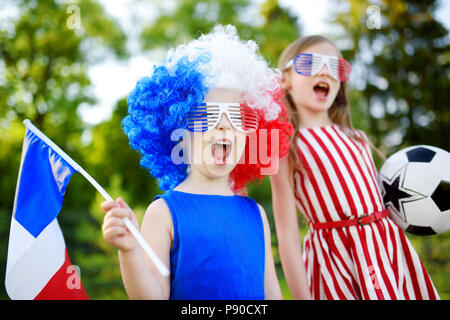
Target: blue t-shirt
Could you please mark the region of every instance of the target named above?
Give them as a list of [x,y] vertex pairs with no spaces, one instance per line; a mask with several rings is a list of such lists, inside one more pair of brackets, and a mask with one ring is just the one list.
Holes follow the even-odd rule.
[[264,239],[264,231],[260,211],[254,199],[238,195],[230,196],[194,194],[172,190],[162,195],[156,196],[154,200],[161,198],[165,200],[171,213],[174,232],[174,240],[170,255],[171,283],[170,299],[228,299],[232,300],[245,299],[264,299],[265,244]]

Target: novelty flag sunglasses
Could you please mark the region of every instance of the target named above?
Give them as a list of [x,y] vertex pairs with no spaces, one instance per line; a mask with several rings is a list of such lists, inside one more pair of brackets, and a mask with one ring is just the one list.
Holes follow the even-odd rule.
[[243,104],[237,103],[227,103],[207,102],[193,108],[187,113],[188,129],[193,132],[204,132],[215,128],[219,122],[223,114],[226,114],[231,123],[238,131],[246,133],[257,131],[258,123],[258,115],[255,109]]
[[322,68],[324,64],[326,64],[330,74],[334,79],[344,82],[348,80],[351,72],[351,68],[350,64],[347,60],[334,56],[330,56],[313,53],[300,53],[292,60],[287,63],[284,69],[285,70],[294,65],[295,71],[299,74],[306,76],[312,76],[317,74]]

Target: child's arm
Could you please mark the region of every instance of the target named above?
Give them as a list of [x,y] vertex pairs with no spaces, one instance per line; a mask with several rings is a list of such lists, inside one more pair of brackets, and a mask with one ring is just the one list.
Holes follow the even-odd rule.
[[265,243],[265,277],[264,281],[265,293],[265,300],[281,300],[282,298],[281,292],[275,269],[272,252],[271,241],[270,227],[268,222],[264,208],[258,204],[263,222]]
[[[102,208],[106,213],[102,229],[105,240],[114,246],[119,249],[119,257],[122,277],[126,291],[130,299],[168,299],[170,295],[170,277],[163,277],[145,254],[128,230],[122,221],[122,218],[127,217],[138,227],[138,222],[133,212],[120,197],[117,201],[107,201],[102,204]],[[171,231],[171,218],[169,210],[162,199],[158,199],[149,206],[142,221],[141,232],[144,238],[167,267],[170,265]]]
[[302,256],[301,242],[298,227],[298,221],[294,195],[294,191],[289,182],[289,172],[288,159],[285,158],[281,161],[279,170],[277,174],[270,177],[272,190],[272,202],[280,257],[287,282],[294,299],[311,299],[308,286],[305,268]]

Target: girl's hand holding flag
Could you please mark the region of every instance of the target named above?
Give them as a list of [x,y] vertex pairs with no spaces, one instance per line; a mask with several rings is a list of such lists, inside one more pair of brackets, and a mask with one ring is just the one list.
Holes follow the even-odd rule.
[[133,212],[123,199],[119,197],[116,201],[106,201],[102,203],[101,207],[105,214],[104,220],[102,228],[104,239],[113,246],[122,251],[129,251],[135,248],[138,243],[126,226],[123,220],[124,218],[128,218],[136,228],[139,228],[139,224],[135,215]]

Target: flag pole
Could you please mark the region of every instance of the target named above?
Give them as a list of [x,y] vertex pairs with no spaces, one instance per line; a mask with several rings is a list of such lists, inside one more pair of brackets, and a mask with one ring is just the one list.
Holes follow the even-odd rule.
[[[154,251],[148,244],[141,234],[129,219],[130,218],[126,217],[122,220],[131,233],[140,245],[147,255],[157,268],[160,273],[165,277],[169,275],[169,271],[159,258]],[[112,197],[84,170],[81,166],[79,171],[99,192],[106,200],[110,201],[114,201]]]
[[[73,169],[83,175],[105,199],[109,201],[115,201],[100,185],[96,180],[95,180],[80,166],[52,141],[36,127],[27,119],[23,121],[27,129],[31,131],[43,141],[51,148],[63,158],[67,163],[73,167]],[[129,219],[130,218],[124,217],[123,221],[128,229],[142,248],[149,258],[154,264],[160,273],[165,277],[169,275],[169,271],[156,254],[140,233]]]

